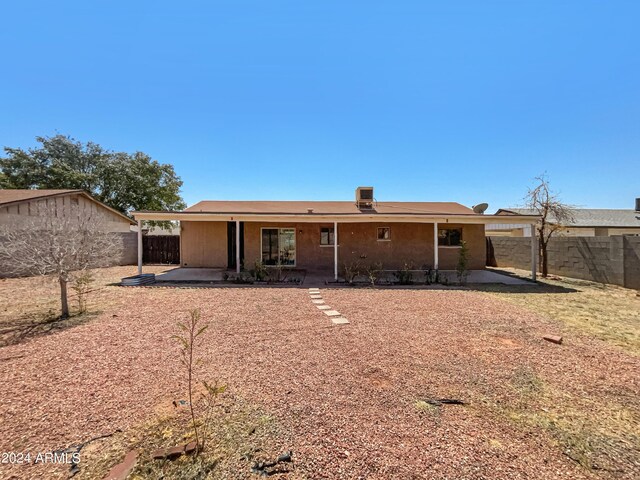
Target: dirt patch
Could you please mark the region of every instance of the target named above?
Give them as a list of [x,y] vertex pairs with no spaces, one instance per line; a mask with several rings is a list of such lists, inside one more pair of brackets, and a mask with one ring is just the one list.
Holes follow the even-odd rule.
[[[76,294],[69,287],[70,318],[60,319],[60,306],[59,287],[57,279],[51,276],[47,276],[11,279],[4,278],[0,279],[0,298],[7,299],[0,307],[0,347],[22,342],[30,338],[57,332],[88,322],[104,311],[116,309],[132,293],[119,291],[114,284],[122,277],[132,275],[138,267],[126,266],[94,270],[95,281],[91,284],[91,291],[87,294],[88,310],[79,314]],[[156,266],[147,267],[150,273],[159,273],[165,271],[168,267]]]

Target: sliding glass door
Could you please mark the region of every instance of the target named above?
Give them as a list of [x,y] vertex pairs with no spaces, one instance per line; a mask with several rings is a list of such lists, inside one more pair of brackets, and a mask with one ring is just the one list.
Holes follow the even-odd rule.
[[289,266],[295,266],[296,260],[295,229],[291,228],[263,228],[261,236],[262,262],[266,265],[274,265],[279,264]]

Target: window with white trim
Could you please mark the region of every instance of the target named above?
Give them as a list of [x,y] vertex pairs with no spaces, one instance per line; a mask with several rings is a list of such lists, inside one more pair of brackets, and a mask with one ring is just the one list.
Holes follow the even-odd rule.
[[332,227],[321,227],[320,232],[320,245],[328,246],[330,245],[334,245],[334,228]]
[[295,266],[296,258],[296,246],[295,229],[291,228],[262,228],[261,239],[262,261],[264,265],[282,265]]
[[377,240],[380,241],[390,241],[390,227],[378,227],[377,230]]

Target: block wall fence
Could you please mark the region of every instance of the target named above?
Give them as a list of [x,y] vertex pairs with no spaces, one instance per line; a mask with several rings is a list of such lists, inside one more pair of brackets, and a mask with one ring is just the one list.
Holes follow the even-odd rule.
[[[613,284],[640,290],[640,237],[630,236],[609,236],[607,237],[565,237],[551,238],[548,247],[548,267],[549,273],[603,283]],[[495,237],[487,237],[487,265],[499,267],[511,267],[529,270],[531,255],[531,239],[523,237]]]

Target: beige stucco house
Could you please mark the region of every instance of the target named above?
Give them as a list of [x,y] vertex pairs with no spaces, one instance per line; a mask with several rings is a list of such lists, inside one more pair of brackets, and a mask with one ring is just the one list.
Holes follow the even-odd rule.
[[[476,213],[470,208],[454,202],[386,202],[374,200],[372,187],[361,187],[356,190],[356,201],[202,201],[182,211],[138,211],[132,213],[142,229],[142,221],[167,220],[180,222],[180,254],[182,267],[202,267],[240,270],[241,263],[250,269],[257,261],[269,266],[278,264],[310,271],[327,271],[337,278],[343,266],[352,262],[381,263],[384,269],[397,269],[410,262],[417,269],[425,267],[443,270],[454,270],[457,263],[461,241],[465,241],[469,250],[469,269],[484,269],[486,261],[485,225],[505,219]],[[539,217],[530,215],[517,215],[508,219],[513,223],[534,223]],[[139,258],[139,268],[142,273],[142,262]]]
[[[572,218],[570,222],[566,222],[555,232],[555,236],[562,237],[595,237],[620,235],[631,236],[640,236],[640,198],[636,198],[635,209],[592,209],[576,208],[572,210]],[[520,225],[509,223],[487,225],[486,234],[492,236],[531,237],[531,231],[529,223]],[[525,215],[535,214],[536,210],[523,208],[511,208],[507,209],[499,209],[495,214],[500,216]],[[549,223],[554,224],[554,219],[550,218]]]
[[[98,201],[82,190],[51,190],[19,189],[0,189],[0,238],[3,231],[34,226],[38,227],[42,221],[42,228],[46,228],[52,215],[60,218],[70,215],[90,215],[101,220],[102,226],[119,238],[122,243],[122,252],[121,257],[112,259],[114,264],[125,265],[135,264],[138,255],[136,233],[132,230],[137,228],[132,220],[125,215]],[[0,276],[3,276],[2,265],[0,265]]]
[[98,213],[103,219],[111,232],[130,232],[132,226],[136,224],[130,218],[98,201],[82,190],[12,189],[0,189],[0,225],[9,226],[23,224],[27,221],[37,221],[38,217],[42,217],[46,215],[53,215],[61,217],[72,211]]

